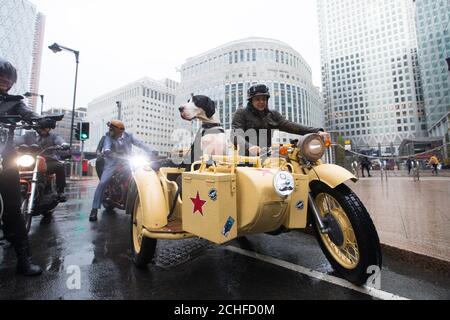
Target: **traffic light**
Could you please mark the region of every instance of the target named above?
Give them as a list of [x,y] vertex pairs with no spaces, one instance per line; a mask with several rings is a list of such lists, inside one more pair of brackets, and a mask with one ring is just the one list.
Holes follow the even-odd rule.
[[80,137],[82,141],[89,139],[89,131],[90,123],[88,122],[82,122],[81,125]]
[[80,141],[80,135],[81,127],[81,123],[77,123],[77,126],[73,126],[75,127],[73,128],[75,133],[75,135],[74,135],[76,140]]

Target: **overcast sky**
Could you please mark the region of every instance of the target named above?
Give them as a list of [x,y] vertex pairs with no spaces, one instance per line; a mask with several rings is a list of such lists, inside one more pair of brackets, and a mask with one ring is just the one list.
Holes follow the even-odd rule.
[[55,54],[46,47],[55,42],[67,47],[80,51],[80,57],[77,102],[77,107],[85,106],[96,97],[142,77],[147,76],[158,80],[166,77],[179,81],[181,75],[175,70],[189,58],[234,40],[253,36],[277,39],[287,43],[300,53],[312,68],[314,85],[320,86],[320,57],[316,0],[126,0],[30,0],[46,17],[46,27],[39,94],[45,95],[44,108],[55,107],[71,108],[72,104],[75,68],[75,59],[73,53],[63,52]]

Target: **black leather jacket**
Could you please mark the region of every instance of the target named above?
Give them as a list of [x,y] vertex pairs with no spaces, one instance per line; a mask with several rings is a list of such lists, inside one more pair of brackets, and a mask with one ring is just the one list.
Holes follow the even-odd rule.
[[[0,115],[20,115],[24,120],[28,120],[35,117],[39,117],[39,115],[30,110],[23,102],[23,96],[17,96],[6,94],[0,94]],[[0,134],[0,154],[2,154],[5,146],[5,136]]]
[[[242,151],[243,146],[247,154],[249,148],[256,144],[250,143],[250,138],[239,133],[240,130],[246,131],[253,128],[257,134],[257,146],[262,147],[270,147],[272,144],[272,136],[274,131],[278,130],[289,133],[303,135],[310,133],[316,133],[324,129],[304,126],[290,121],[288,120],[276,110],[271,110],[259,111],[250,104],[248,104],[246,108],[238,109],[235,113],[232,122],[232,140],[235,146],[239,145]],[[264,134],[261,130],[267,130],[267,134],[264,139],[267,139],[267,143],[259,140]]]

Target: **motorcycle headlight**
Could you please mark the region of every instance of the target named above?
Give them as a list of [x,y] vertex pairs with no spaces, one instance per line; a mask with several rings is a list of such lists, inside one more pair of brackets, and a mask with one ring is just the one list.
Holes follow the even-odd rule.
[[320,135],[316,134],[307,134],[302,137],[299,141],[298,145],[302,156],[308,160],[313,162],[321,159],[325,152],[325,145]]
[[136,155],[138,156],[135,156],[131,157],[129,161],[132,168],[135,169],[141,168],[144,167],[146,168],[150,166],[150,163],[148,159],[144,156]]
[[29,155],[21,155],[23,156],[19,156],[16,161],[17,165],[21,167],[31,167],[35,162],[35,158]]
[[284,171],[280,171],[274,176],[273,183],[274,189],[277,194],[281,197],[286,197],[290,195],[294,190],[295,182],[294,183],[294,178],[290,172]]

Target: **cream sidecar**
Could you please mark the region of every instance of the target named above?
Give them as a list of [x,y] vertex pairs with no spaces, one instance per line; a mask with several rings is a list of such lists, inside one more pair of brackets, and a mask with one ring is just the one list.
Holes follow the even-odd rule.
[[[206,160],[195,163],[201,168],[189,172],[176,168],[161,168],[157,173],[149,167],[136,170],[128,194],[126,210],[131,216],[130,234],[133,260],[136,266],[144,268],[154,257],[157,239],[180,239],[192,237],[199,237],[220,245],[242,236],[259,233],[272,233],[285,230],[306,228],[310,223],[314,227],[318,241],[324,253],[334,268],[348,280],[356,284],[363,284],[370,275],[367,270],[371,265],[381,267],[381,254],[378,236],[368,213],[364,206],[353,192],[343,183],[348,180],[357,180],[350,172],[338,166],[317,162],[312,166],[302,166],[295,162],[289,163],[289,158],[266,162],[263,166],[259,157],[241,157],[235,156],[214,156],[213,165],[206,167]],[[238,166],[243,163],[254,166]],[[298,156],[292,153],[292,160]]]
[[[175,168],[161,168],[158,173],[147,169],[140,169],[134,173],[134,181],[130,187],[126,210],[132,217],[132,235],[136,264],[145,265],[151,260],[156,239],[179,239],[197,236],[219,244],[230,241],[238,237],[251,234],[275,231],[283,227],[287,229],[305,228],[307,223],[308,191],[308,175],[285,173],[293,178],[291,185],[292,192],[288,197],[282,196],[275,191],[274,178],[280,170],[276,168],[250,167],[221,168],[216,167],[208,169],[188,172]],[[144,258],[141,250],[150,253]]]

